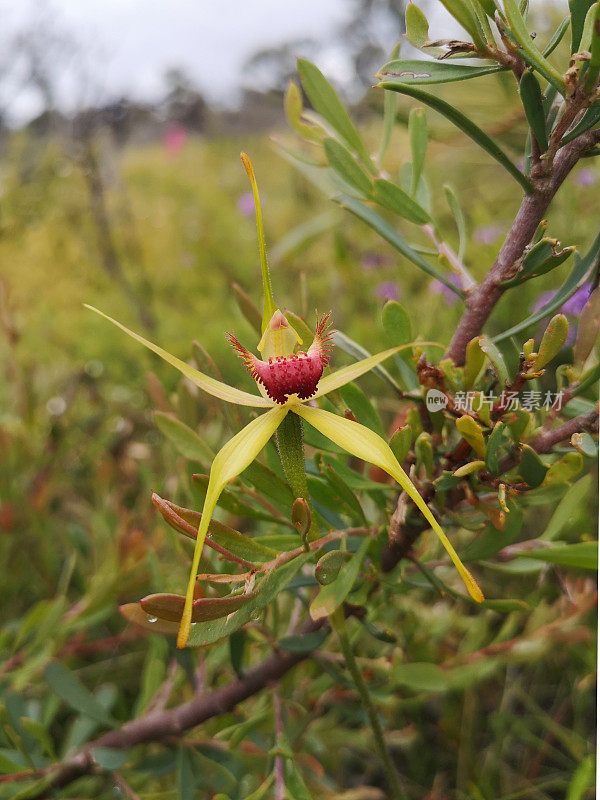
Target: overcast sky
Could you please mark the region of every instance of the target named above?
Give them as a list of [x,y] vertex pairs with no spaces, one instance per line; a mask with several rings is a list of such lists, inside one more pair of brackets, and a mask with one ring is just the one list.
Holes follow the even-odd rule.
[[[62,89],[61,103],[65,106],[116,98],[121,94],[148,100],[156,99],[164,89],[163,76],[169,67],[181,67],[193,77],[201,90],[212,100],[222,101],[245,83],[243,64],[256,50],[304,37],[313,37],[325,43],[350,12],[353,4],[348,0],[183,0],[0,0],[0,49],[16,30],[35,19],[48,26],[69,31],[83,46],[87,54],[87,72],[83,78],[81,64],[66,72],[68,77]],[[40,99],[35,91],[23,91],[21,85],[7,85],[6,79],[0,82],[0,105],[16,123],[31,117],[41,110]],[[436,12],[430,20],[431,27],[450,34],[441,4],[435,3]],[[328,63],[319,63],[330,77],[337,78],[343,64],[332,51]],[[89,86],[89,98],[80,97],[83,85]],[[457,31],[456,23],[451,19],[451,30]],[[0,55],[0,73],[4,56]]]

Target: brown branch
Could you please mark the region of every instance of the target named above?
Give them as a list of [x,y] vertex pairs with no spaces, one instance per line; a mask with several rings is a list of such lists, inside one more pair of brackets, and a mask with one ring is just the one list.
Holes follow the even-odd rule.
[[570,439],[573,434],[584,431],[593,432],[598,432],[598,410],[594,409],[584,414],[574,418],[553,429],[542,431],[527,444],[538,453],[546,453],[550,452],[553,446],[559,443]]
[[560,149],[556,157],[551,174],[533,179],[534,191],[524,197],[520,207],[495,261],[492,267],[478,288],[467,295],[465,310],[454,334],[446,354],[457,365],[463,364],[467,343],[482,331],[483,327],[503,293],[501,283],[514,275],[517,266],[526,248],[530,243],[552,200],[569,173],[584,153],[592,149],[600,140],[600,132],[596,130],[587,132]]
[[[93,749],[99,747],[127,750],[143,743],[164,741],[181,735],[211,718],[231,711],[240,703],[280,680],[289,670],[308,657],[311,653],[289,653],[280,651],[270,655],[260,664],[245,673],[241,679],[237,679],[218,689],[198,695],[191,701],[168,710],[153,712],[124,724],[120,729],[108,732],[88,744],[77,754],[61,765],[52,765],[57,773],[52,788],[60,788],[85,775],[99,771],[93,756]],[[310,619],[300,629],[299,634],[308,634],[320,629],[326,620],[314,621]],[[46,788],[43,793],[31,796],[32,800],[45,797],[50,789]]]

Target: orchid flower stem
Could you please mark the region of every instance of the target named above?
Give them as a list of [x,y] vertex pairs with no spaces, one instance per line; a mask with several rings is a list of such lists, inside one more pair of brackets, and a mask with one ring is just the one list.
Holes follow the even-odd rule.
[[310,502],[304,460],[303,438],[302,419],[295,413],[290,411],[280,424],[276,434],[277,445],[282,465],[287,479],[295,498],[303,498],[308,504],[311,514],[311,524],[304,543],[306,549],[308,550],[308,542],[315,540],[319,537],[319,533],[315,518],[315,514]]
[[406,796],[403,790],[396,770],[384,740],[382,728],[367,686],[363,679],[353,654],[352,647],[348,636],[343,606],[339,606],[330,617],[331,623],[339,638],[345,662],[352,678],[370,722],[377,748],[385,769],[392,792],[392,800],[406,800]]

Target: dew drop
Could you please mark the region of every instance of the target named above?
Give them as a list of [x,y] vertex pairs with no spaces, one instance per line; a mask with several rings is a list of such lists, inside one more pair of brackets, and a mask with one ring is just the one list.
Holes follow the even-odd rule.
[[153,616],[148,616],[147,618],[147,622],[153,624],[151,623],[156,623],[158,620],[158,618]]

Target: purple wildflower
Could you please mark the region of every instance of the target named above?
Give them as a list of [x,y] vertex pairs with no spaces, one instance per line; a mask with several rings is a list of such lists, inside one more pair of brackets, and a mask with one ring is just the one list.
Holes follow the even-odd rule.
[[252,217],[254,214],[254,201],[253,196],[251,192],[245,192],[238,197],[237,204],[237,208],[240,214],[245,217]]
[[371,271],[377,269],[383,265],[385,260],[383,256],[374,252],[370,251],[363,254],[360,262],[361,266],[364,270]]
[[503,227],[496,223],[493,223],[488,225],[482,226],[476,229],[473,234],[473,238],[476,242],[489,245],[495,242],[503,232]]
[[594,186],[597,182],[597,174],[593,169],[589,168],[585,168],[578,171],[575,176],[575,181],[576,185],[581,186]]
[[[576,316],[580,315],[589,297],[592,287],[591,283],[585,283],[561,306],[561,312],[567,315]],[[555,295],[557,291],[551,290],[547,290],[540,294],[532,307],[532,311],[536,312],[542,309]]]
[[397,300],[400,295],[399,287],[396,283],[389,281],[385,281],[377,285],[375,292],[381,298],[387,300]]
[[[451,306],[455,304],[460,297],[445,284],[438,280],[434,280],[430,285],[430,289],[433,294],[442,296],[447,306]],[[461,283],[459,277],[455,274],[449,274],[448,279],[451,283],[461,289]]]

